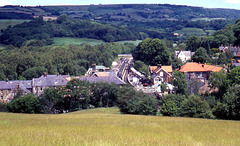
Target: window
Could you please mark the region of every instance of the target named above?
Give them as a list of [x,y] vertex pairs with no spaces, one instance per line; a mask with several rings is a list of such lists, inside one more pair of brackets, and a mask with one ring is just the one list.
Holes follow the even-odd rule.
[[161,70],[160,75],[161,76],[163,76],[163,72]]

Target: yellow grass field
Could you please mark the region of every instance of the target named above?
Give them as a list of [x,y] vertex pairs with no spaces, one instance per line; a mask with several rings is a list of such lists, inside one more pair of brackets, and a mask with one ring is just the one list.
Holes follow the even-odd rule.
[[20,145],[65,145],[144,145],[205,145],[240,145],[240,121],[209,120],[203,119],[181,118],[149,116],[127,115],[119,114],[118,108],[110,108],[108,109],[96,109],[58,115],[40,115],[22,114],[0,113],[0,145],[13,145],[11,146]]

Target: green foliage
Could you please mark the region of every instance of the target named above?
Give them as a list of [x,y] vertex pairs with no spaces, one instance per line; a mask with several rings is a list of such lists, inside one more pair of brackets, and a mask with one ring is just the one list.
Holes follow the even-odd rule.
[[7,104],[7,108],[9,112],[20,113],[41,113],[42,111],[41,112],[41,107],[39,101],[39,99],[35,96],[31,94],[28,94],[24,96],[16,99],[12,101]]
[[229,72],[227,76],[228,80],[229,78],[230,84],[240,84],[240,66],[236,67]]
[[119,95],[118,100],[118,107],[119,107],[121,112],[123,113],[132,114],[151,115],[156,115],[157,110],[157,100],[153,97],[141,92],[137,92],[133,89],[123,88],[121,88],[118,94]]
[[45,114],[49,114],[56,113],[58,111],[62,111],[63,109],[63,98],[59,92],[58,93],[58,89],[50,88],[48,88],[44,90],[44,92],[40,97],[40,103]]
[[181,107],[181,116],[184,116],[198,118],[213,118],[213,117],[210,110],[209,104],[205,101],[201,100],[201,98],[199,96],[193,95],[191,96],[190,96],[182,102]]
[[144,62],[146,64],[156,65],[159,64],[167,65],[170,64],[171,59],[170,56],[171,56],[170,52],[167,48],[166,46],[166,42],[164,40],[154,39],[148,39],[150,38],[146,39],[139,44],[133,52],[133,56],[135,60],[140,60]]
[[187,82],[185,78],[184,74],[178,71],[174,71],[173,74],[173,79],[172,83],[173,81],[174,90],[176,94],[187,94]]
[[130,50],[135,47],[131,44],[124,45],[115,43],[107,43],[105,44],[101,44],[96,46],[84,45],[53,46],[37,47],[31,46],[27,46],[19,48],[12,47],[11,51],[6,49],[7,50],[0,51],[0,56],[2,56],[0,59],[0,78],[5,81],[7,77],[10,80],[16,80],[21,76],[26,79],[30,79],[34,78],[41,76],[44,72],[48,72],[50,74],[57,74],[58,72],[61,74],[66,74],[70,73],[72,75],[84,75],[89,67],[94,63],[105,66],[110,67],[112,62],[116,58],[118,54],[125,53],[130,53]]
[[161,90],[164,94],[165,91],[167,91],[167,87],[166,84],[161,84]]
[[188,37],[188,39],[186,41],[187,50],[189,50],[193,52],[195,52],[200,46],[200,41],[199,37],[193,36],[192,36]]
[[150,76],[149,68],[148,65],[144,64],[145,63],[139,60],[137,60],[136,62],[135,60],[134,67],[135,69],[140,72],[144,73],[146,77]]
[[5,103],[0,103],[0,112],[6,112],[7,111],[7,107]]
[[161,109],[161,113],[165,116],[177,116],[178,114],[178,108],[174,101],[170,100],[167,100],[163,105]]
[[126,28],[107,25],[96,23],[89,21],[70,18],[65,14],[58,17],[56,21],[46,21],[48,22],[43,21],[43,17],[40,16],[29,22],[25,22],[10,28],[6,29],[0,37],[1,39],[1,43],[6,44],[11,44],[15,46],[19,47],[23,46],[25,42],[29,40],[35,39],[38,41],[31,42],[30,46],[40,46],[48,44],[52,44],[53,42],[51,38],[56,37],[68,37],[89,38],[103,40],[107,42],[119,41],[128,40],[135,40],[139,39],[139,34],[130,30]]
[[223,99],[220,97],[222,97],[225,92],[226,92],[229,85],[229,81],[228,80],[226,71],[223,70],[219,72],[212,72],[210,77],[209,78],[209,82],[208,80],[209,86],[212,90],[213,89],[217,88],[218,90],[218,92],[217,97],[221,99]]
[[200,63],[198,62],[202,63],[211,62],[211,60],[207,53],[207,52],[204,48],[200,47],[201,48],[197,49],[195,53],[192,57],[193,62],[197,62]]
[[47,69],[43,67],[32,67],[34,68],[29,68],[22,73],[22,75],[25,79],[30,80],[33,78],[37,78],[44,74],[44,72],[47,72]]
[[223,102],[218,104],[216,108],[214,109],[213,113],[216,117],[220,118],[229,119],[239,120],[240,118],[240,85],[236,85],[231,87],[230,87],[226,93],[223,98]]

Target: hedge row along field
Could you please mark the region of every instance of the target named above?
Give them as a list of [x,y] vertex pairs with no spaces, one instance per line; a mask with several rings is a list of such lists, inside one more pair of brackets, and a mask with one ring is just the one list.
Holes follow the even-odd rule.
[[125,115],[119,114],[119,110],[116,108],[109,108],[105,109],[102,108],[98,109],[94,109],[58,115],[43,115],[0,113],[0,145],[239,145],[240,139],[240,121],[209,120],[203,119],[165,117],[130,115]]

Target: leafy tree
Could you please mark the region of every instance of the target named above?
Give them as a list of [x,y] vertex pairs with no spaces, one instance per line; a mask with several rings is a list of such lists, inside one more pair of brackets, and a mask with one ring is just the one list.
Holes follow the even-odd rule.
[[47,72],[47,69],[43,67],[32,67],[34,68],[30,68],[26,70],[22,73],[23,77],[27,79],[27,80],[31,80],[33,78],[37,78],[44,74],[44,72]]
[[218,96],[221,100],[221,98],[225,92],[226,92],[229,85],[229,81],[228,80],[226,71],[223,70],[219,72],[212,72],[208,82],[209,83],[209,87],[212,89],[216,89],[217,87],[218,91],[217,98]]
[[228,80],[229,78],[230,84],[240,84],[240,77],[239,79],[240,75],[240,66],[239,66],[237,67],[236,67],[230,71],[227,75]]
[[121,88],[118,94],[118,107],[119,107],[121,112],[123,113],[132,114],[151,115],[156,115],[157,109],[157,101],[154,97],[150,96],[149,95],[142,92],[138,92],[133,89],[125,88]]
[[200,47],[200,48],[196,50],[195,54],[192,56],[192,60],[195,62],[206,63],[206,62],[210,62],[210,60],[211,60],[206,51],[204,48]]
[[161,90],[164,94],[165,91],[167,91],[167,87],[166,84],[161,84]]
[[28,94],[24,96],[16,99],[12,101],[7,104],[7,108],[9,112],[20,113],[41,113],[42,111],[41,112],[41,107],[39,101],[39,99],[35,96],[31,94]]
[[230,119],[239,120],[240,118],[240,85],[235,85],[231,87],[230,87],[226,93],[223,98],[223,102],[222,103],[218,103],[218,105],[214,108],[213,113],[217,118]]
[[182,102],[181,107],[181,116],[191,117],[198,118],[213,118],[210,108],[209,104],[205,101],[201,100],[200,96],[192,95],[190,96]]
[[64,94],[65,98],[64,99],[64,106],[65,110],[74,111],[80,109],[86,109],[88,106],[90,95],[91,95],[90,84],[89,82],[83,81],[76,79],[72,79],[74,80],[69,81],[67,85],[66,86]]
[[136,62],[135,60],[134,67],[135,69],[140,72],[144,73],[146,77],[150,76],[149,68],[148,65],[144,64],[145,63],[139,60],[137,60]]
[[173,82],[172,80],[173,84],[175,93],[180,94],[186,94],[187,92],[187,82],[185,78],[184,74],[178,71],[174,71],[173,74]]
[[48,89],[45,89],[43,94],[40,97],[40,103],[43,109],[44,113],[48,114],[52,113],[56,113],[58,111],[62,111],[63,109],[63,98],[59,92],[58,89],[50,88],[46,88]]
[[149,39],[146,39],[139,44],[133,52],[133,56],[135,60],[140,60],[144,62],[146,64],[156,65],[159,64],[163,64],[165,65],[170,64],[171,60],[170,53],[166,46],[166,42],[163,40],[156,39],[152,39],[148,38]]
[[195,36],[192,36],[188,37],[188,39],[186,41],[187,50],[189,50],[193,52],[195,52],[200,46],[200,41],[201,41],[199,37]]

